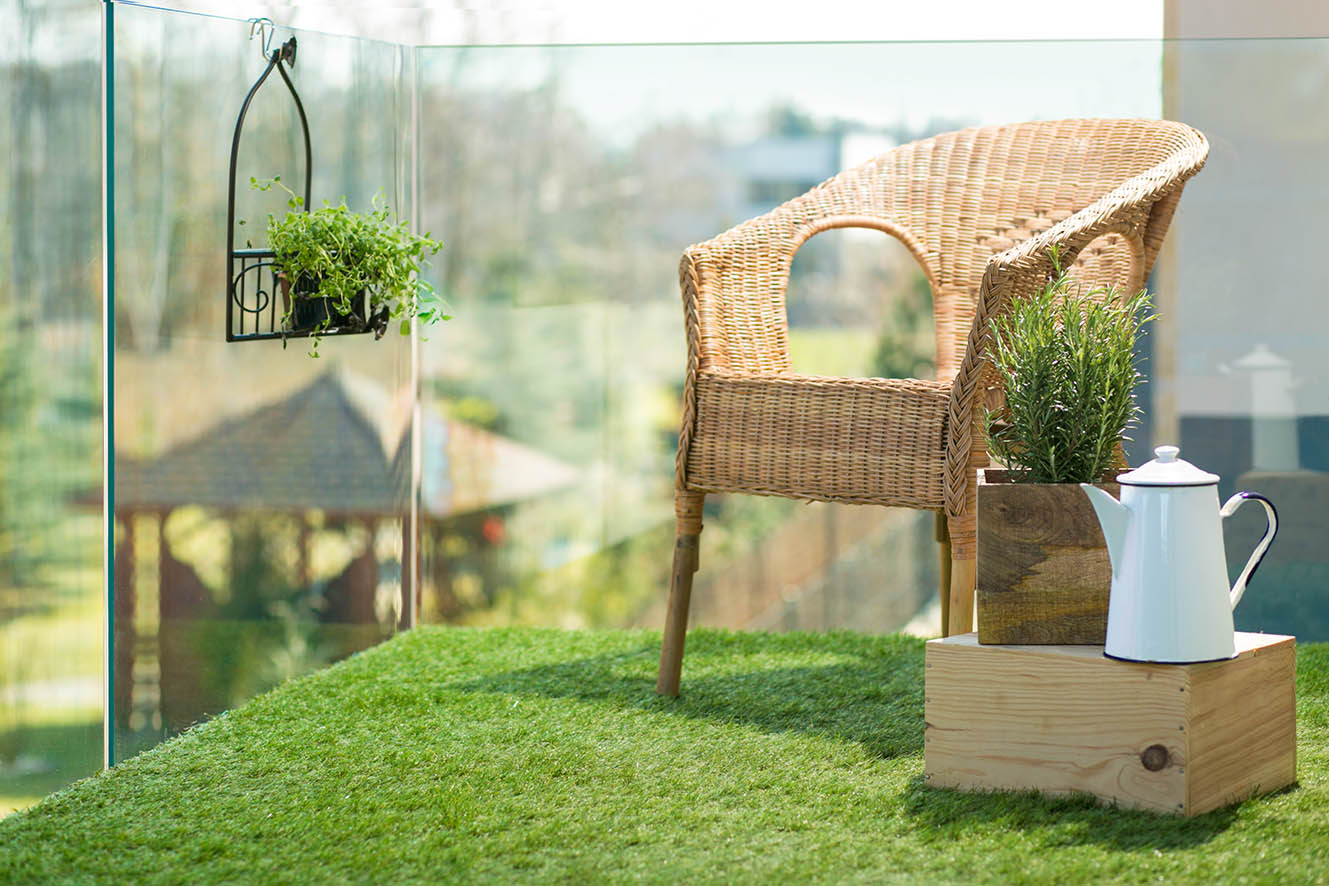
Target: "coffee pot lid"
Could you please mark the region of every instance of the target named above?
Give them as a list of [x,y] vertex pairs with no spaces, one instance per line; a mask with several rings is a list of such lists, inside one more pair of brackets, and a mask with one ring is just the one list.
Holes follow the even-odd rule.
[[1116,476],[1117,482],[1124,485],[1145,486],[1200,486],[1218,484],[1219,476],[1202,470],[1189,462],[1179,459],[1179,447],[1172,445],[1161,445],[1154,450],[1156,458],[1133,470]]

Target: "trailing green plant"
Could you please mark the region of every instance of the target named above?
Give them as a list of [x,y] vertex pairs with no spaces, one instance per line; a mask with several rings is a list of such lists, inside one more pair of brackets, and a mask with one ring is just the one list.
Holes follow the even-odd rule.
[[1054,273],[1045,286],[1031,297],[1016,300],[992,325],[991,360],[1005,388],[1005,408],[988,411],[986,425],[989,450],[1023,481],[1045,483],[1096,482],[1119,465],[1118,446],[1140,415],[1134,390],[1143,377],[1136,369],[1135,345],[1143,327],[1154,319],[1150,297],[1145,289],[1125,299],[1114,287],[1082,288],[1062,265],[1060,251],[1051,249]]
[[[324,317],[313,331],[311,356],[316,356],[321,335],[336,321],[360,324],[380,337],[391,323],[399,323],[401,334],[408,335],[412,318],[428,324],[447,319],[432,285],[418,274],[443,244],[427,234],[413,234],[405,221],[395,221],[381,194],[375,196],[370,212],[351,211],[344,201],[335,205],[325,200],[322,208],[305,211],[303,200],[275,176],[271,179],[251,178],[251,188],[265,192],[276,186],[287,193],[288,213],[268,216],[267,237],[277,267],[290,285],[290,299],[283,322],[289,325],[297,299],[327,298],[340,318]],[[368,318],[356,317],[361,293],[369,294]]]

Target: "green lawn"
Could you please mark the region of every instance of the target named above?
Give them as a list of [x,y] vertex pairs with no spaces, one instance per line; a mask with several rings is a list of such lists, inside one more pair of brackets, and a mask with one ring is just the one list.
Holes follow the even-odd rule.
[[794,327],[789,330],[789,342],[792,366],[796,372],[817,375],[858,377],[871,376],[877,336],[876,330],[864,328],[822,328]]
[[1024,795],[968,795],[937,791],[922,786],[923,643],[902,637],[696,633],[690,638],[682,698],[662,700],[652,692],[659,636],[648,632],[563,632],[527,629],[420,629],[315,675],[294,681],[208,724],[0,822],[0,882],[233,883],[648,880],[659,882],[1040,882],[1297,883],[1329,881],[1329,646],[1299,648],[1299,787],[1189,820]]
[[[105,602],[100,570],[94,553],[93,563],[59,562],[44,564],[42,582],[16,587],[0,587],[0,819],[79,777],[102,768],[102,676]],[[80,516],[68,519],[52,537],[58,537],[75,553],[100,546],[100,519],[90,522]]]
[[29,723],[0,731],[0,760],[26,757],[38,761],[37,767],[13,772],[0,767],[0,819],[17,809],[23,809],[35,803],[47,794],[68,784],[72,779],[100,770],[103,764],[103,730],[99,712],[70,712],[63,722],[52,716],[50,723]]

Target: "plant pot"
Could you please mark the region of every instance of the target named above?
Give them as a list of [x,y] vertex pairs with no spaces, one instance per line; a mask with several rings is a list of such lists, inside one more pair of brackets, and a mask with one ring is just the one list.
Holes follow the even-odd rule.
[[361,317],[338,310],[330,297],[310,297],[296,298],[293,303],[290,324],[292,331],[312,331],[318,329],[364,329],[365,323]]
[[[1058,645],[1101,645],[1105,642],[1111,571],[1105,540],[1090,501],[1077,484],[1042,484],[1013,482],[1009,471],[988,469],[978,472],[977,501],[977,567],[976,598],[979,644]],[[1117,497],[1120,488],[1114,482],[1096,484]]]
[[317,295],[319,281],[304,274],[293,286],[285,276],[281,274],[280,279],[284,306],[288,315],[286,331],[292,333],[347,331],[363,332],[369,331],[368,292],[362,290],[353,302],[357,309],[353,312],[345,312],[338,309],[333,299]]

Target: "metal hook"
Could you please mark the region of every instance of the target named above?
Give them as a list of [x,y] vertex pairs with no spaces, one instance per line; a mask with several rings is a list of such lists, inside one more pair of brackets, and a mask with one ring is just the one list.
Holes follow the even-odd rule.
[[271,44],[276,25],[268,17],[256,17],[248,19],[250,26],[249,37],[252,41],[257,29],[261,40],[261,55],[265,61],[269,60]]

